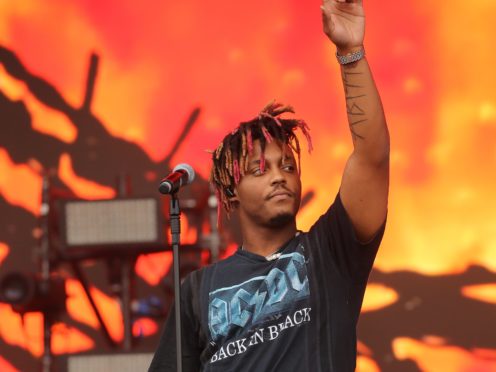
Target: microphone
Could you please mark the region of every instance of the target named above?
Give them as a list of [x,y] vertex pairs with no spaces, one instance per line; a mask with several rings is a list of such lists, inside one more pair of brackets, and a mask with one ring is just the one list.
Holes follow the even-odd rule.
[[195,173],[192,167],[187,164],[183,163],[176,166],[170,174],[163,178],[159,185],[158,189],[160,193],[165,194],[173,194],[177,192],[181,187],[190,183],[195,179]]

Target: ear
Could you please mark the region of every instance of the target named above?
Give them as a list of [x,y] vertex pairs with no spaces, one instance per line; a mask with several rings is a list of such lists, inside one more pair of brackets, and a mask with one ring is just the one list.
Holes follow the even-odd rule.
[[230,187],[226,187],[225,189],[225,193],[228,198],[232,198],[236,196],[234,190]]
[[234,203],[232,202],[237,202],[239,201],[237,196],[235,190],[234,190],[230,187],[229,187],[225,189],[225,193],[228,198],[229,198],[229,202]]

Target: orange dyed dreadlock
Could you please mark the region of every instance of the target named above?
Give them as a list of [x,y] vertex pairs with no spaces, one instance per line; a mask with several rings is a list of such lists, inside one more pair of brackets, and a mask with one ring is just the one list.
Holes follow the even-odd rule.
[[257,117],[247,122],[243,122],[223,139],[216,149],[212,153],[213,164],[211,172],[210,179],[216,189],[218,200],[218,211],[220,216],[221,204],[229,215],[232,209],[229,199],[235,187],[247,170],[248,162],[248,156],[253,152],[253,142],[259,139],[261,148],[260,166],[261,172],[264,172],[265,162],[264,155],[265,145],[275,139],[288,146],[298,155],[298,172],[300,172],[300,145],[295,133],[298,127],[307,139],[308,151],[312,152],[312,144],[308,126],[303,120],[279,118],[281,114],[289,112],[294,113],[293,108],[276,102],[271,102],[261,111]]

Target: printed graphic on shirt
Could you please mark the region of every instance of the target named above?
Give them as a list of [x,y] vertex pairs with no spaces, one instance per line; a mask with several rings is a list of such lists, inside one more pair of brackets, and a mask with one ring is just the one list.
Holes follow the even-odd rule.
[[242,338],[236,339],[220,347],[210,359],[210,363],[214,363],[246,352],[250,348],[256,345],[272,341],[291,328],[299,326],[303,323],[310,322],[311,318],[310,317],[311,308],[306,307],[297,310],[289,314],[279,322],[264,328],[257,328],[251,335]]
[[215,290],[209,294],[209,303],[208,320],[211,338],[217,342],[234,330],[240,327],[247,329],[259,324],[273,315],[289,311],[294,306],[295,302],[309,297],[310,291],[305,259],[302,253],[303,247],[299,245],[296,252],[281,255],[274,266],[267,275],[255,277],[236,285]]

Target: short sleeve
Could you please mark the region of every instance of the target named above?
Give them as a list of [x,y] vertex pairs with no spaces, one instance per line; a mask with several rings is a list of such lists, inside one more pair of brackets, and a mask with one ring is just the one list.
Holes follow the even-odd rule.
[[[183,282],[181,286],[181,308],[182,340],[183,370],[186,372],[200,371],[200,359],[201,347],[199,343],[199,320],[196,314],[195,303],[196,299],[195,296],[197,284],[195,278],[195,273],[190,273]],[[170,310],[158,346],[148,371],[153,372],[176,371],[176,343],[175,320],[175,306],[173,305]]]
[[373,238],[366,242],[360,242],[357,237],[351,221],[342,203],[339,192],[334,201],[325,214],[320,217],[310,230],[308,234],[317,234],[316,239],[319,243],[317,249],[330,250],[330,255],[324,254],[320,257],[330,257],[334,262],[340,272],[356,284],[360,284],[366,282],[372,267],[385,230],[386,219],[374,235]]

